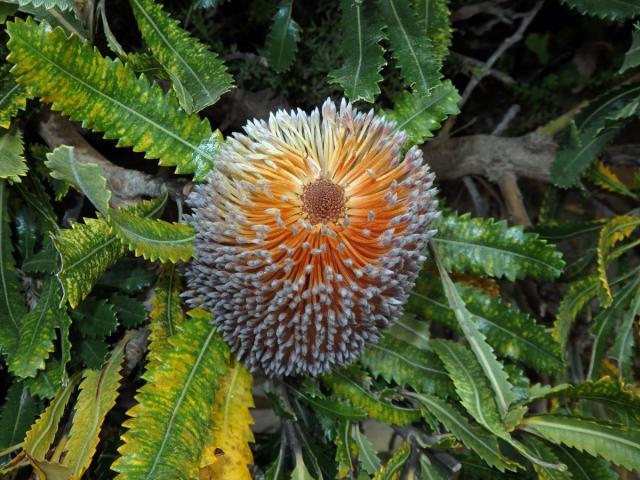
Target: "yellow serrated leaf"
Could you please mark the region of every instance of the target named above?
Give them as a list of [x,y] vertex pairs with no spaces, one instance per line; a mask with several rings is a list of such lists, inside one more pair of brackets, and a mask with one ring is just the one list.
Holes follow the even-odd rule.
[[611,192],[637,199],[639,197],[631,191],[627,186],[607,165],[602,162],[596,162],[588,173],[587,178],[592,182],[602,188]]
[[607,277],[606,269],[609,258],[609,252],[614,245],[631,235],[636,228],[640,225],[640,216],[623,215],[614,218],[602,227],[600,233],[597,248],[597,266],[598,276],[601,288],[599,291],[600,301],[606,307],[610,305],[613,300],[612,294]]
[[236,360],[232,360],[225,375],[220,380],[220,386],[215,398],[212,408],[211,424],[213,428],[212,436],[204,449],[200,464],[200,480],[210,480],[226,478],[237,480],[252,479],[248,466],[254,462],[249,444],[255,440],[249,426],[253,424],[253,419],[249,411],[254,405],[251,389],[252,385],[252,374]]

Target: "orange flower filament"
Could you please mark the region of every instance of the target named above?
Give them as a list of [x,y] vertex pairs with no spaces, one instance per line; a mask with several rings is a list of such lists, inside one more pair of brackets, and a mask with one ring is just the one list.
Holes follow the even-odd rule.
[[413,147],[402,157],[401,151],[407,137],[391,123],[371,113],[358,113],[344,99],[339,109],[328,99],[320,111],[275,112],[267,121],[255,120],[248,123],[243,134],[234,134],[225,143],[207,182],[197,186],[188,201],[194,210],[189,219],[196,229],[196,256],[186,273],[189,290],[185,294],[191,306],[203,306],[214,313],[215,321],[238,358],[253,370],[262,370],[269,375],[317,375],[354,360],[367,344],[380,338],[382,331],[402,314],[404,304],[422,264],[427,240],[435,233],[428,227],[437,214],[433,176],[423,162],[421,149]]

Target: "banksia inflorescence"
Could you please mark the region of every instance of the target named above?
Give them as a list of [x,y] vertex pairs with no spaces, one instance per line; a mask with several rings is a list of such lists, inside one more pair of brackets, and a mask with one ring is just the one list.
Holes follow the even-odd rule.
[[395,124],[373,114],[359,113],[343,100],[338,112],[333,102],[327,99],[320,112],[276,112],[267,121],[253,120],[245,128],[246,134],[235,134],[226,141],[206,182],[197,186],[188,200],[194,212],[188,218],[197,231],[195,258],[186,273],[189,290],[184,293],[190,306],[202,306],[213,312],[215,320],[234,352],[251,370],[262,370],[268,375],[317,375],[354,360],[368,343],[378,340],[385,328],[398,318],[422,264],[427,241],[435,233],[428,227],[437,214],[433,176],[423,162],[421,149],[414,147],[401,156],[408,135],[395,129]]

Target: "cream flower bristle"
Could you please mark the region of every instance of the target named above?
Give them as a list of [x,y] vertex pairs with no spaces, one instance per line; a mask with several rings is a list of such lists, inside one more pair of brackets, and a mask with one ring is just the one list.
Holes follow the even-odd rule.
[[249,121],[243,134],[235,134],[227,139],[206,182],[196,186],[188,201],[194,212],[187,219],[196,228],[195,258],[186,271],[188,290],[184,293],[190,306],[202,306],[214,313],[214,320],[238,358],[252,370],[263,370],[268,375],[317,375],[353,361],[369,343],[379,340],[383,330],[401,316],[404,304],[424,261],[423,252],[434,231],[429,228],[438,211],[432,175],[418,147],[412,147],[403,157],[401,153],[407,138],[394,124],[372,113],[359,113],[343,99],[339,111],[331,100],[326,100],[321,111],[278,111],[266,120]]

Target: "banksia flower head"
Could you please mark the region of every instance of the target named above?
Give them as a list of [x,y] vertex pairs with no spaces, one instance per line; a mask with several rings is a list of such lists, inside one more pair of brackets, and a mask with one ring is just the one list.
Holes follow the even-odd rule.
[[247,123],[244,134],[235,134],[227,139],[206,182],[197,185],[188,200],[194,212],[188,217],[196,230],[195,258],[186,273],[188,288],[185,295],[190,306],[203,306],[214,313],[214,320],[239,359],[253,370],[262,370],[268,375],[317,375],[354,360],[367,344],[379,339],[383,330],[402,314],[404,304],[422,264],[427,241],[435,233],[428,227],[437,214],[433,176],[423,162],[421,149],[413,147],[403,157],[401,152],[408,135],[395,129],[395,124],[373,114],[359,113],[343,100],[338,112],[334,103],[327,99],[320,112],[278,111],[266,121],[256,120]]

